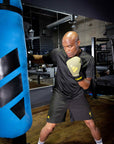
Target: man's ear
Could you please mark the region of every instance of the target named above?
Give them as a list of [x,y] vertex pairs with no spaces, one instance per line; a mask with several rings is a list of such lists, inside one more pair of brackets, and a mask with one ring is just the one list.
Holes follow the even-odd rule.
[[80,40],[77,41],[78,45],[79,47],[80,45]]

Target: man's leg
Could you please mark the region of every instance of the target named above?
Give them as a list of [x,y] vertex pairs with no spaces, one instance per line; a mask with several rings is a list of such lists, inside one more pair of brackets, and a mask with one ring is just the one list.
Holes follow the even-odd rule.
[[40,133],[39,141],[38,144],[44,144],[44,143],[48,137],[51,132],[52,132],[56,125],[55,123],[51,123],[47,122],[46,124],[42,129]]
[[90,119],[92,120],[84,120],[85,123],[90,130],[93,137],[96,142],[96,144],[103,144],[100,131],[99,132],[98,126],[97,128],[94,122],[94,120]]

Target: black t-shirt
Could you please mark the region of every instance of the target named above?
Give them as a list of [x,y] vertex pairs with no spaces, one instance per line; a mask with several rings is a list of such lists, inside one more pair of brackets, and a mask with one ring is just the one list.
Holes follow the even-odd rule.
[[[51,50],[53,51],[48,54],[43,56],[43,59],[47,64],[52,63],[55,65],[57,65],[57,70],[55,83],[55,87],[58,89],[69,98],[75,97],[79,95],[81,92],[82,94],[83,89],[80,87],[78,83],[74,78],[70,72],[66,64],[66,61],[69,59],[64,50],[65,49],[61,49],[57,48],[58,49]],[[92,78],[93,76],[94,64],[94,60],[92,56],[91,56],[87,53],[83,51],[82,50],[79,56],[81,59],[81,71],[86,78]]]

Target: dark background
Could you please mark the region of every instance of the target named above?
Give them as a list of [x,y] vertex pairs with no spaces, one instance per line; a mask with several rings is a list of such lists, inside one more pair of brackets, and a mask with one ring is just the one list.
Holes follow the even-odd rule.
[[114,22],[114,0],[107,0],[109,1],[103,0],[22,0],[22,3],[33,5],[39,7],[45,8],[53,10],[67,13],[71,14],[80,15],[96,19],[103,20],[109,22]]

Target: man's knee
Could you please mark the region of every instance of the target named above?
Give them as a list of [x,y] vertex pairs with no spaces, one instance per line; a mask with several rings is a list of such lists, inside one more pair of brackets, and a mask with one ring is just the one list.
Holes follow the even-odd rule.
[[96,127],[94,121],[92,120],[84,120],[85,124],[90,128],[95,128]]

